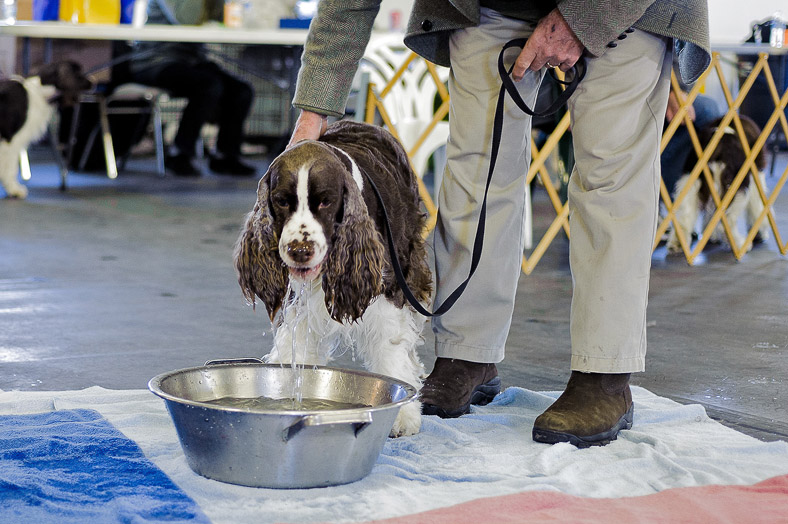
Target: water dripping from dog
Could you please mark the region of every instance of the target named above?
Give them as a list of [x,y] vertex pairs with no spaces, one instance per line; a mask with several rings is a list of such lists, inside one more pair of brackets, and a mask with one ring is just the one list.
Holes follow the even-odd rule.
[[[300,324],[305,323],[305,334],[308,341],[311,334],[309,298],[309,282],[294,282],[290,279],[286,292],[286,301],[283,309],[282,320],[283,324],[280,329],[289,329],[291,337],[291,354],[290,365],[292,373],[292,380],[290,396],[292,409],[298,410],[303,402],[303,380],[304,362],[299,362],[298,353],[298,330]],[[281,353],[286,348],[279,348],[280,354],[280,367],[285,368]]]
[[308,326],[308,298],[305,298],[305,289],[307,284],[304,282],[300,282],[297,287],[293,302],[290,306],[295,308],[295,313],[291,329],[291,344],[292,348],[291,357],[291,367],[293,375],[293,387],[291,397],[293,400],[293,410],[303,402],[303,374],[304,362],[298,363],[297,328],[304,316]]
[[[304,371],[307,353],[313,342],[313,337],[317,338],[317,345],[315,350],[319,353],[311,369],[316,370],[319,364],[320,353],[323,349],[330,352],[334,349],[324,348],[324,341],[327,331],[319,316],[316,317],[309,302],[320,298],[312,297],[314,282],[305,282],[289,280],[285,295],[285,299],[281,313],[281,323],[278,328],[273,328],[274,339],[277,329],[288,330],[291,337],[290,362],[292,381],[289,401],[294,410],[303,409],[302,405],[307,399],[303,399],[303,389]],[[283,354],[288,348],[280,346],[279,351],[280,367],[285,368]],[[299,349],[304,355],[299,358]],[[355,353],[353,349],[353,360],[356,361]],[[299,344],[305,344],[305,347],[299,348]]]

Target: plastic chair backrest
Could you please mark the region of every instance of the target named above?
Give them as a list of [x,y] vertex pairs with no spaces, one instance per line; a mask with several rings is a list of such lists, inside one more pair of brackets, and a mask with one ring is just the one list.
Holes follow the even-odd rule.
[[[395,126],[408,121],[419,121],[427,124],[432,119],[437,88],[423,60],[414,60],[393,86],[389,94],[383,98],[383,103]],[[411,51],[404,46],[401,34],[372,37],[360,65],[360,72],[369,74],[370,82],[375,84],[378,93],[389,83],[399,69],[410,56]],[[438,68],[440,80],[444,82],[448,79],[448,68]]]

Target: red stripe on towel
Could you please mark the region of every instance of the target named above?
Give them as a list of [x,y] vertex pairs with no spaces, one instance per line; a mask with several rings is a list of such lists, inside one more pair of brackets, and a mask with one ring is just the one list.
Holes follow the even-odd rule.
[[717,485],[669,489],[655,494],[635,497],[597,499],[574,496],[555,492],[536,491],[479,499],[453,506],[395,518],[375,521],[368,524],[447,524],[472,523],[521,524],[525,522],[540,522],[605,523],[617,522],[636,523],[694,523],[737,524],[788,523],[788,475],[771,478],[754,485],[743,486]]

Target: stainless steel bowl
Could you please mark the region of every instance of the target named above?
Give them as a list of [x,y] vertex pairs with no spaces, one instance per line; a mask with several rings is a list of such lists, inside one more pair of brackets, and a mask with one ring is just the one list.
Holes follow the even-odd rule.
[[311,411],[279,411],[228,407],[207,403],[225,397],[248,398],[291,398],[295,378],[293,369],[275,364],[250,363],[245,360],[173,371],[159,375],[149,381],[149,389],[163,399],[172,418],[189,466],[198,474],[220,481],[248,486],[279,488],[305,488],[343,484],[361,479],[371,471],[390,432],[401,406],[415,399],[416,391],[409,385],[389,377],[364,372],[325,367],[306,367],[302,372],[302,395],[306,398],[369,406],[361,408]]

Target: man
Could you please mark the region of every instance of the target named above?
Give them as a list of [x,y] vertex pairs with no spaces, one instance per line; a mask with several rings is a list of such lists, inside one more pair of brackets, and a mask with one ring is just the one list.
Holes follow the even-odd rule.
[[[130,62],[131,81],[162,88],[176,97],[186,97],[189,101],[182,114],[177,133],[170,151],[165,157],[165,167],[177,176],[197,176],[201,173],[194,164],[196,144],[203,126],[208,121],[216,122],[219,127],[216,149],[209,162],[210,169],[217,174],[247,176],[255,174],[255,168],[241,161],[240,154],[244,122],[249,112],[253,98],[253,91],[251,86],[229,74],[208,58],[202,44],[174,42],[137,42],[135,46],[137,57]],[[199,24],[205,20],[205,0],[149,0],[147,24]]]
[[[435,231],[436,303],[441,303],[467,275],[478,214],[489,164],[492,121],[500,83],[496,66],[501,47],[512,38],[529,38],[516,60],[512,75],[524,100],[532,107],[546,66],[567,70],[585,55],[588,72],[569,103],[576,163],[569,186],[571,239],[570,256],[574,287],[571,313],[572,373],[563,395],[534,422],[533,439],[542,442],[570,442],[576,445],[604,444],[615,438],[620,429],[632,426],[632,402],[629,387],[630,373],[645,370],[646,310],[652,243],[656,229],[659,179],[659,144],[668,97],[672,55],[677,52],[678,72],[684,81],[693,82],[710,63],[706,0],[635,0],[611,2],[579,0],[469,0],[415,1],[405,41],[408,46],[429,60],[452,68],[449,86],[451,101],[447,165],[439,198],[439,219]],[[472,402],[488,402],[499,389],[495,363],[502,361],[520,272],[524,178],[530,159],[530,118],[507,100],[498,162],[488,197],[486,232],[480,265],[465,291],[450,311],[433,321],[437,360],[422,389],[423,412],[448,417],[466,414]],[[290,143],[319,136],[326,126],[326,115],[341,115],[358,60],[362,56],[379,3],[374,0],[339,1],[322,0],[306,45],[294,105],[302,110]]]

